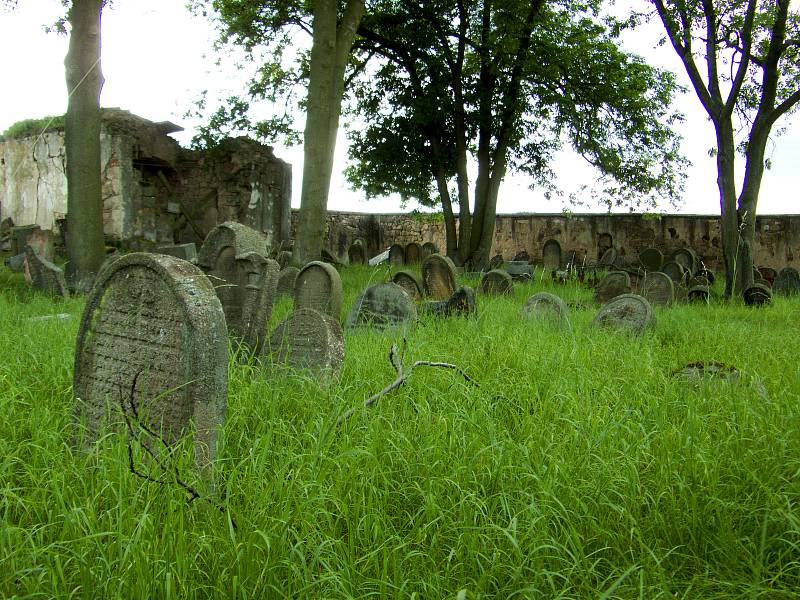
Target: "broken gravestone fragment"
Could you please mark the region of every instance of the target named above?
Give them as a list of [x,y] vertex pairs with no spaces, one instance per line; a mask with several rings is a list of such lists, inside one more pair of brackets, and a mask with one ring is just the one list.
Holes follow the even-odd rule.
[[192,423],[194,427],[195,454],[199,465],[206,465],[215,457],[217,432],[224,419],[227,393],[227,329],[221,305],[210,282],[200,269],[186,261],[160,254],[132,253],[116,260],[101,271],[87,300],[76,342],[73,389],[76,401],[75,414],[77,422],[85,425],[85,443],[99,440],[105,425],[118,425],[124,416],[134,417],[170,443],[175,443]]
[[437,300],[447,299],[453,294],[457,287],[456,278],[456,270],[452,260],[439,254],[434,254],[427,257],[422,264],[422,277],[425,295]]
[[340,368],[344,358],[344,340],[341,326],[338,321],[327,314],[314,309],[304,308],[294,311],[276,327],[270,338],[269,347],[272,362],[286,365],[294,369],[306,369],[318,374],[335,374]]
[[195,244],[193,242],[179,245],[168,245],[157,247],[156,252],[158,253],[172,256],[195,263],[197,262],[197,252]]
[[462,316],[467,317],[476,315],[476,306],[475,291],[470,286],[460,286],[448,299],[439,301],[431,301],[422,303],[419,308],[420,313],[432,315],[438,317]]
[[553,294],[546,292],[540,292],[528,298],[525,303],[522,309],[522,316],[524,320],[537,319],[545,319],[561,326],[568,324],[568,318],[569,308],[562,298]]
[[329,315],[338,321],[340,317],[342,302],[342,285],[341,278],[337,270],[329,263],[318,261],[314,261],[305,265],[296,276],[294,295],[294,306],[296,310],[307,308],[314,309]]
[[23,266],[26,280],[30,282],[34,287],[54,296],[69,297],[69,292],[67,288],[63,270],[45,258],[38,256],[31,246],[26,246],[24,250],[25,260]]
[[355,301],[347,318],[347,328],[366,326],[378,329],[400,326],[415,322],[417,317],[417,310],[411,298],[402,287],[394,283],[380,283],[368,287]]
[[420,277],[413,272],[404,270],[403,271],[399,271],[393,275],[392,282],[403,288],[412,300],[417,301],[422,299],[423,295],[423,286]]
[[644,297],[634,294],[623,294],[613,298],[602,307],[592,321],[593,325],[600,327],[627,331],[636,335],[641,334],[646,330],[655,326],[655,317],[649,302]]

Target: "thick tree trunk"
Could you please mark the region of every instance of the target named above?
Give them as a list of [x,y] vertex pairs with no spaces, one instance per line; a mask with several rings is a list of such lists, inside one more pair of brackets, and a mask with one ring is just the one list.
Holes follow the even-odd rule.
[[742,293],[753,284],[753,279],[755,227],[759,191],[765,168],[764,158],[769,129],[760,125],[762,124],[758,118],[751,132],[748,144],[744,181],[738,203],[737,215],[739,224],[740,236],[737,252],[737,263],[740,267],[737,274],[734,291],[737,295]]
[[66,273],[70,286],[78,291],[87,291],[104,260],[103,207],[101,192],[100,112],[99,99],[104,81],[100,65],[101,49],[101,24],[102,0],[74,0],[69,12],[70,34],[69,48],[65,60],[65,76],[69,95],[65,126],[66,171],[67,179],[67,250],[68,260]]
[[735,145],[732,125],[730,119],[725,119],[721,122],[715,123],[717,142],[717,182],[720,195],[722,247],[725,267],[725,297],[729,299],[734,292],[734,283],[739,266],[737,262],[737,248],[739,241],[739,226],[736,207],[736,190],[734,172],[734,161]]
[[438,140],[431,138],[434,155],[437,161],[437,166],[435,174],[436,181],[444,216],[446,239],[446,256],[455,256],[458,250],[458,240],[456,230],[456,225],[449,190],[447,185],[448,179],[444,168],[441,163],[441,152],[439,146]]
[[319,259],[323,245],[327,213],[327,206],[344,84],[344,73],[357,27],[364,10],[364,0],[349,0],[341,25],[337,28],[338,1],[334,0],[319,0],[314,4],[313,33],[307,101],[307,114],[304,135],[304,156],[303,177],[297,239],[295,244],[293,262],[302,265],[309,261]]

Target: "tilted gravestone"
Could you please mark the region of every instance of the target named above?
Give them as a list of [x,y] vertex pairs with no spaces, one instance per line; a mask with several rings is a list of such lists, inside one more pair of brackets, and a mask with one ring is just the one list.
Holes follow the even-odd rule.
[[288,296],[293,297],[295,288],[296,280],[299,270],[299,269],[293,266],[288,266],[280,270],[278,276],[278,280],[276,292],[276,296],[288,295]]
[[431,242],[425,242],[422,246],[421,259],[423,260],[430,256],[434,254],[439,254],[439,250],[437,246]]
[[421,258],[422,251],[420,245],[414,242],[408,243],[405,248],[405,264],[416,264],[420,262]]
[[294,311],[276,327],[271,336],[269,346],[271,361],[297,369],[306,369],[319,373],[334,373],[338,371],[344,359],[344,340],[341,326],[338,320],[323,312],[308,308],[302,308]]
[[392,278],[392,282],[403,288],[412,300],[420,300],[423,296],[423,287],[421,279],[413,272],[403,270],[405,271],[398,271]]
[[556,270],[561,267],[562,251],[559,242],[553,239],[549,239],[543,246],[542,255],[543,266],[545,270],[550,271]]
[[674,284],[676,285],[688,282],[688,274],[685,268],[680,264],[673,261],[663,264],[661,271],[671,278]]
[[357,239],[348,247],[348,259],[350,264],[365,264],[367,260],[366,257],[366,247],[362,239]]
[[184,244],[159,246],[156,250],[157,253],[164,254],[192,262],[197,262],[197,250],[195,245],[193,242]]
[[396,244],[390,245],[389,252],[388,261],[390,265],[395,266],[403,266],[405,263],[405,250],[402,245]]
[[699,260],[693,249],[689,248],[681,248],[672,253],[672,261],[681,265],[684,269],[691,276],[695,273]]
[[485,294],[494,295],[507,295],[513,293],[513,282],[511,276],[507,272],[500,270],[493,270],[486,273],[481,277],[480,284],[480,291]]
[[612,299],[602,307],[592,321],[593,325],[606,328],[611,328],[628,331],[635,334],[641,334],[646,330],[655,326],[655,317],[648,301],[644,297],[634,294],[623,294]]
[[673,280],[665,274],[658,271],[647,272],[642,285],[641,295],[647,299],[652,305],[669,306],[673,303],[675,295]]
[[613,271],[609,273],[600,281],[595,290],[594,298],[596,302],[604,303],[619,295],[630,293],[631,289],[630,284],[630,277],[627,272],[619,271]]
[[540,292],[528,298],[525,303],[522,309],[522,318],[525,320],[536,318],[549,320],[559,325],[564,325],[568,323],[568,315],[569,309],[563,299],[553,294],[546,292]]
[[601,257],[598,262],[598,267],[603,268],[612,268],[617,260],[617,252],[615,248],[611,247],[606,250]]
[[433,254],[425,259],[422,264],[422,277],[425,294],[433,299],[440,300],[448,299],[453,293],[457,287],[456,278],[456,270],[452,261],[448,258],[438,254]]
[[755,283],[743,292],[743,298],[746,305],[751,306],[763,306],[772,302],[772,291],[768,284],[761,283]]
[[773,285],[778,273],[775,269],[768,267],[758,267],[759,278],[760,277],[768,281],[771,287]]
[[417,320],[417,310],[412,300],[403,288],[394,283],[380,283],[368,287],[355,301],[347,318],[347,327],[367,326],[375,328],[383,328],[399,326]]
[[421,314],[429,314],[438,317],[463,316],[468,317],[476,314],[476,303],[474,290],[468,286],[460,286],[448,299],[439,301],[431,301],[422,303],[419,308]]
[[53,261],[54,257],[54,240],[53,232],[49,230],[43,230],[37,225],[24,225],[26,226],[11,227],[9,234],[11,239],[11,251],[12,255],[16,255],[24,253],[26,246],[31,246],[37,255],[49,261]]
[[279,267],[277,262],[266,258],[255,252],[249,252],[237,259],[243,275],[241,285],[243,289],[243,303],[241,313],[241,321],[237,325],[238,330],[235,334],[240,336],[243,342],[254,354],[258,354],[267,334],[267,328],[277,294],[277,288],[279,276]]
[[490,258],[489,265],[489,270],[499,269],[503,267],[504,261],[502,255],[498,254]]
[[780,271],[774,281],[772,288],[773,293],[777,295],[788,296],[800,295],[800,274],[795,268],[787,266]]
[[712,286],[708,278],[701,275],[700,275],[689,278],[686,283],[686,287],[690,288],[698,286],[703,286],[708,287]]
[[25,259],[23,269],[26,279],[35,287],[45,292],[56,296],[69,297],[69,293],[67,288],[63,270],[45,258],[38,256],[31,246],[26,246],[24,250]]
[[679,286],[683,289],[687,289],[686,294],[687,300],[691,302],[698,302],[700,303],[709,301],[711,296],[711,291],[709,286],[701,283],[687,288],[686,286]]
[[651,272],[660,272],[664,259],[662,252],[656,248],[645,248],[640,254],[639,252],[639,262],[646,271]]
[[142,424],[157,432],[170,443],[178,441],[191,421],[195,431],[195,453],[200,464],[206,464],[215,457],[217,430],[224,420],[227,392],[227,329],[221,305],[210,282],[200,269],[188,262],[167,255],[134,253],[116,260],[101,271],[87,300],[76,342],[73,390],[76,400],[75,418],[86,425],[86,442],[98,440],[106,423],[115,424],[122,420],[123,410],[131,418],[135,409]]
[[319,261],[314,261],[305,265],[298,273],[295,281],[294,302],[295,310],[310,308],[329,315],[338,321],[340,317],[342,302],[342,284],[340,275],[332,265]]

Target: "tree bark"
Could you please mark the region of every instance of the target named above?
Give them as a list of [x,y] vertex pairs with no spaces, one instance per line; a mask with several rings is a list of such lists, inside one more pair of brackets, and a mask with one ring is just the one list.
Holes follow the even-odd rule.
[[739,235],[739,225],[737,215],[736,189],[734,173],[734,166],[735,144],[732,124],[730,119],[724,119],[720,122],[715,122],[715,126],[717,142],[717,182],[720,196],[722,247],[726,274],[725,283],[725,297],[729,298],[734,292],[734,283],[738,267],[736,258]]
[[319,259],[322,250],[325,230],[329,190],[344,87],[344,73],[358,25],[364,12],[364,0],[348,0],[342,22],[337,29],[338,2],[334,0],[319,0],[315,3],[313,21],[313,33],[307,101],[307,112],[304,136],[304,163],[297,239],[292,260],[299,265]]
[[71,28],[68,52],[65,59],[65,71],[68,94],[68,105],[65,122],[65,140],[67,187],[67,250],[68,260],[66,274],[71,287],[78,291],[87,291],[104,260],[103,207],[101,191],[100,112],[99,100],[104,80],[101,69],[101,14],[104,0],[73,0],[68,17]]

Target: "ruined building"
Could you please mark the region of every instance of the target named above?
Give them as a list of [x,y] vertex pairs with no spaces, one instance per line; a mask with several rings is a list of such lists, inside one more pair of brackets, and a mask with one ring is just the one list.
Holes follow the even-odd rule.
[[[103,109],[101,140],[104,213],[104,228],[107,239],[135,249],[148,249],[160,244],[195,242],[199,244],[216,224],[229,220],[239,221],[263,232],[274,246],[289,237],[291,189],[291,165],[275,157],[271,148],[246,138],[227,139],[211,150],[195,151],[182,148],[167,134],[182,130],[171,122],[153,122],[119,109]],[[58,232],[65,222],[67,194],[63,127],[50,127],[40,135],[0,140],[0,219],[11,218],[16,225],[38,224],[42,229]]]

